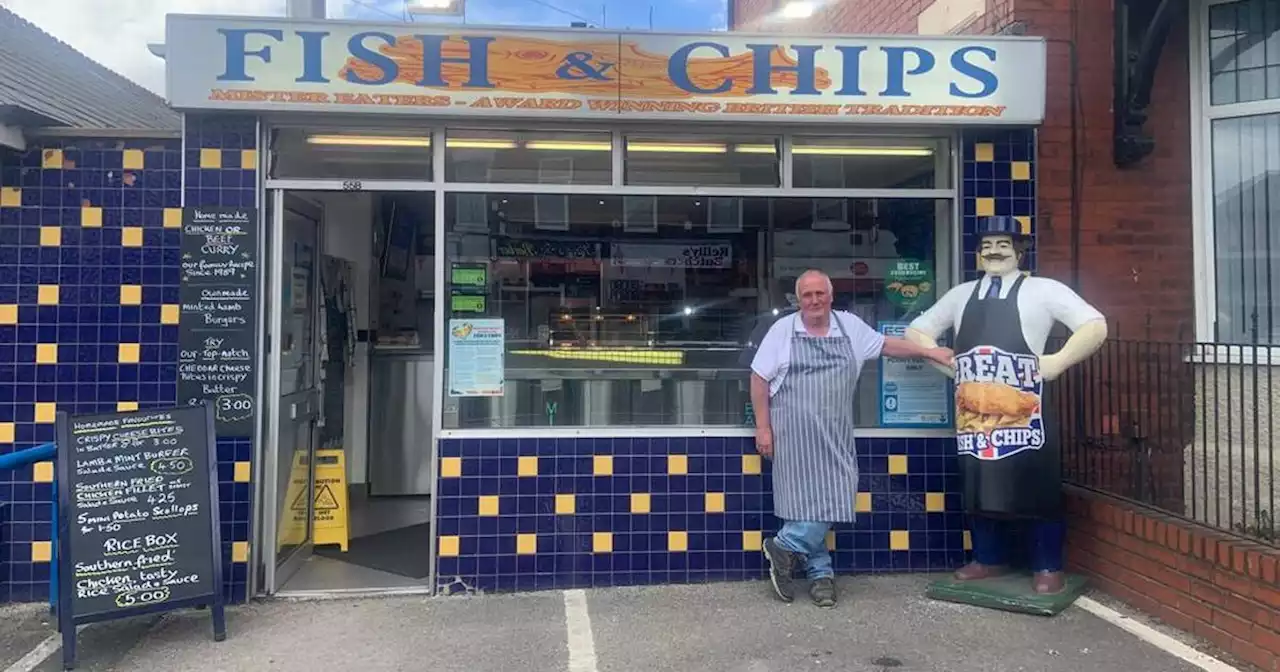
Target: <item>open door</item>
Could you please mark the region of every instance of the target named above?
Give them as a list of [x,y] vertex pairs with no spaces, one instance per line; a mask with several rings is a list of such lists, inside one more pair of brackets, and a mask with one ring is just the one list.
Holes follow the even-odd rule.
[[270,193],[271,217],[270,325],[269,350],[270,373],[268,389],[273,402],[268,414],[267,443],[268,475],[274,487],[274,495],[266,498],[264,541],[273,546],[274,560],[265,563],[266,585],[269,592],[276,593],[311,555],[313,544],[313,502],[316,445],[322,397],[319,392],[319,297],[321,210],[310,203],[277,189]]

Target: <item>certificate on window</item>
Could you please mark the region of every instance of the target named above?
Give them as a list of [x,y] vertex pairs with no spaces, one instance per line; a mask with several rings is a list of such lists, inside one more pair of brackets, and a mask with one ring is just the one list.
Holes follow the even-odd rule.
[[492,397],[504,395],[505,372],[505,342],[504,319],[451,319],[449,323],[448,342],[448,395],[452,397]]
[[[879,423],[881,427],[904,428],[946,428],[952,426],[952,385],[949,379],[924,360],[909,360],[884,357],[879,363]],[[880,322],[879,331],[886,336],[902,337],[907,327],[908,322]]]

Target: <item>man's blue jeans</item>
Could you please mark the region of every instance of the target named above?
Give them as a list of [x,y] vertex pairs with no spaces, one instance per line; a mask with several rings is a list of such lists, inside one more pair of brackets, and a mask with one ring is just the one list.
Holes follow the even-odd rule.
[[785,521],[783,525],[776,536],[776,540],[779,545],[806,558],[806,574],[810,580],[834,576],[832,561],[825,542],[827,532],[832,528],[830,523],[802,521]]

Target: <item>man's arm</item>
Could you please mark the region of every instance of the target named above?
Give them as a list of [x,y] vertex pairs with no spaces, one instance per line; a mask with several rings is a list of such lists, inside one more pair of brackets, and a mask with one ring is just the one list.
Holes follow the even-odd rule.
[[951,371],[953,353],[949,348],[938,347],[935,341],[932,345],[923,345],[903,338],[885,337],[881,352],[882,356],[901,359],[924,359],[930,361],[935,367]]
[[769,411],[769,382],[753,371],[750,377],[750,397],[753,409],[756,429],[763,428],[771,431]]
[[752,362],[749,389],[756,429],[756,449],[761,455],[771,458],[773,454],[773,447],[769,408],[771,381],[778,375],[782,368],[786,342],[785,338],[789,323],[779,320],[768,330],[758,346]]

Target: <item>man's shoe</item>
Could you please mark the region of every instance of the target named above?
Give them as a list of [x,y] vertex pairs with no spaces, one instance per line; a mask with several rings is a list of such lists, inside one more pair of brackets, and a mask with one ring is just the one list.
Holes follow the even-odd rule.
[[954,574],[954,578],[959,581],[966,581],[986,579],[1001,576],[1008,573],[1008,568],[1004,566],[986,565],[976,562],[972,562],[957,570]]
[[1032,580],[1032,586],[1034,591],[1038,594],[1044,595],[1053,594],[1060,592],[1065,588],[1065,578],[1062,572],[1058,572],[1041,571],[1035,573]]
[[835,584],[832,577],[822,577],[813,581],[810,588],[810,594],[814,604],[819,607],[826,608],[836,607],[837,597]]
[[778,597],[785,602],[792,602],[794,598],[794,572],[799,562],[798,555],[784,548],[773,538],[768,538],[763,545],[763,553],[769,566],[771,584]]

